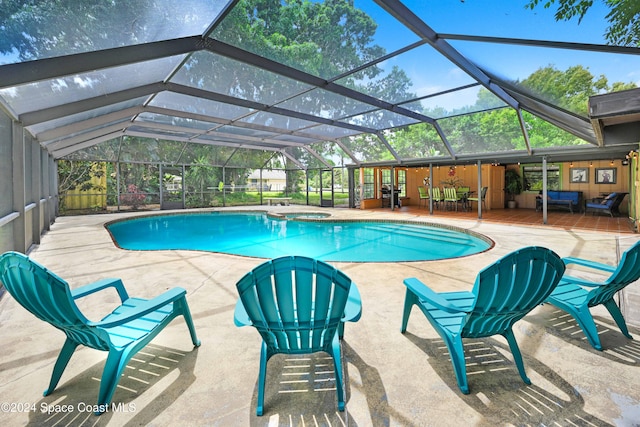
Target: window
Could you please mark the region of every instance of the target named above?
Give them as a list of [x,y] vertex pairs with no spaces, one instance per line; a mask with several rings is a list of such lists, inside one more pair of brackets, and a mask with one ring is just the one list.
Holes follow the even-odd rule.
[[382,169],[381,172],[381,185],[384,186],[391,186],[391,170],[389,169]]
[[363,195],[363,199],[370,199],[374,198],[375,193],[374,192],[375,187],[374,172],[374,168],[364,168],[363,177],[363,189],[362,187]]
[[[523,182],[525,191],[541,191],[543,187],[543,171],[541,165],[537,165],[533,166],[523,166]],[[556,165],[547,165],[547,188],[550,190],[560,190],[560,167]]]
[[397,186],[400,191],[399,196],[400,197],[406,197],[406,173],[407,171],[403,169],[399,169],[401,170],[397,170]]

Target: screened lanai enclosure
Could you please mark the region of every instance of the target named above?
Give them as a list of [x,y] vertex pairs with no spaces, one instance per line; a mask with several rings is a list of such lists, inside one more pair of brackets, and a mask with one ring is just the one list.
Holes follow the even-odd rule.
[[[0,36],[0,250],[26,250],[63,210],[86,210],[228,206],[236,204],[263,204],[266,198],[290,197],[292,203],[355,207],[364,198],[378,196],[364,180],[371,168],[401,169],[405,173],[392,176],[392,185],[411,178],[411,168],[471,164],[487,165],[532,164],[625,159],[638,148],[637,112],[640,52],[637,44],[610,35],[609,8],[604,2],[596,2],[581,19],[556,20],[555,10],[529,1],[495,1],[349,0],[304,1],[258,0],[162,0],[1,2]],[[588,106],[593,97],[620,92],[631,102],[618,114],[626,118],[601,121]]]

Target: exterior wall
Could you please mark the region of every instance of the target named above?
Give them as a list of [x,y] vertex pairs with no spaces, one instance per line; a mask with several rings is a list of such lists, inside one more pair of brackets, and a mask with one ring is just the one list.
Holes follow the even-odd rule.
[[0,110],[0,253],[11,250],[25,253],[34,244],[38,244],[41,236],[55,218],[57,189],[55,175],[56,169],[53,160],[43,148],[26,133],[21,125]]
[[[265,188],[269,188],[269,191],[284,191],[286,188],[286,175],[285,171],[279,170],[262,170],[262,178],[261,185]],[[255,170],[248,176],[248,181],[253,189],[258,189],[260,186],[260,170]]]
[[[603,193],[620,192],[631,192],[632,187],[630,183],[630,179],[631,165],[622,165],[620,158],[612,162],[611,160],[587,161],[564,163],[560,164],[561,179],[560,190],[577,191],[582,191],[584,200],[589,200],[599,196]],[[596,184],[596,169],[607,168],[616,169],[616,182],[613,184]],[[535,209],[535,201],[539,191],[525,191],[517,196],[518,207],[522,208]],[[588,169],[588,178],[586,183],[574,183],[570,182],[571,172],[571,168],[583,168]],[[629,204],[631,197],[627,195],[620,207],[621,213],[626,214],[629,212]]]
[[[632,175],[633,160],[629,165],[621,165],[621,159],[613,160],[569,162],[559,164],[561,179],[560,185],[562,190],[577,191],[582,191],[585,200],[601,196],[602,193],[620,192],[627,192],[631,193],[640,187],[640,176]],[[504,169],[511,168],[518,169],[522,177],[522,165],[497,166],[482,164],[482,185],[489,187],[486,198],[487,210],[496,209],[503,209],[505,204],[504,183]],[[449,175],[451,170],[449,166],[433,166],[433,186],[443,188],[454,178],[458,181],[458,185],[471,186],[471,190],[477,192],[478,182],[477,164],[453,166],[453,176]],[[407,199],[403,199],[403,204],[418,206],[420,202],[418,188],[424,185],[424,179],[429,177],[429,167],[407,167],[406,191]],[[538,191],[524,191],[515,197],[518,208],[535,209]],[[602,184],[596,183],[596,170],[601,168],[616,169],[616,183]],[[583,168],[588,169],[588,178],[586,183],[571,183],[571,168]],[[640,199],[629,194],[620,207],[620,211],[624,214],[630,213],[630,202],[637,206],[635,212],[640,212]],[[359,206],[363,209],[376,208],[381,206],[381,199],[377,198],[363,200]],[[638,182],[631,183],[632,178]],[[379,173],[376,169],[375,176]],[[376,194],[380,192],[377,188]]]
[[[471,191],[478,192],[478,179],[477,164],[472,164],[454,167],[454,176],[449,176],[450,170],[449,166],[433,166],[433,187],[438,187],[442,188],[450,185],[446,183],[456,177],[459,181],[459,185],[471,187]],[[485,198],[485,202],[488,210],[495,209],[500,209],[504,207],[503,197],[495,197],[501,195],[494,192],[502,192],[504,186],[494,172],[497,167],[485,163],[482,167],[482,186],[488,186],[487,194]],[[429,167],[420,167],[418,168],[409,168],[407,172],[407,195],[410,199],[410,205],[414,205],[418,206],[420,202],[418,188],[420,186],[424,186],[424,179],[429,177]]]

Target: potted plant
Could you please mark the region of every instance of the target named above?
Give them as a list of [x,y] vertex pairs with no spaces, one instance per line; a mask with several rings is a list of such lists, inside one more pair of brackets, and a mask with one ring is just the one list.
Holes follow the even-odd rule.
[[441,184],[445,185],[445,186],[457,188],[457,187],[462,185],[464,181],[460,178],[456,176],[456,171],[454,166],[450,166],[449,170],[447,174],[447,178],[443,180],[441,180]]
[[505,190],[507,194],[507,208],[515,208],[516,206],[515,195],[520,194],[522,190],[522,183],[520,175],[516,169],[507,169],[505,172]]

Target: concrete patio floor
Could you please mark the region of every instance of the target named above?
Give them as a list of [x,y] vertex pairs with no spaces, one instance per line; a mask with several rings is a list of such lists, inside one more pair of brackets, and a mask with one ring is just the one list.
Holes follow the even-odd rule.
[[[640,426],[640,291],[638,282],[628,287],[624,298],[630,331],[636,340],[625,339],[603,308],[594,310],[605,351],[593,350],[571,317],[549,305],[540,306],[514,327],[532,385],[528,386],[521,381],[504,338],[465,341],[470,394],[464,396],[458,389],[446,348],[420,311],[413,309],[406,335],[399,332],[404,294],[403,278],[417,277],[437,291],[469,290],[479,270],[513,250],[530,244],[550,247],[561,256],[577,256],[615,265],[616,235],[622,251],[637,241],[638,235],[560,229],[543,226],[514,226],[464,219],[416,216],[410,214],[278,205],[268,209],[280,212],[322,211],[336,218],[380,219],[391,218],[453,225],[485,234],[495,241],[495,247],[488,252],[464,258],[439,261],[396,263],[332,263],[352,278],[362,294],[363,314],[359,323],[347,324],[343,349],[347,396],[347,411],[338,413],[331,381],[324,381],[332,364],[325,354],[293,358],[275,357],[269,362],[264,416],[255,416],[260,337],[252,328],[236,328],[232,321],[237,295],[235,283],[242,275],[265,260],[212,253],[184,251],[137,252],[117,249],[104,227],[105,222],[138,213],[60,217],[29,255],[69,282],[72,288],[106,277],[121,277],[131,296],[150,298],[173,286],[184,286],[202,346],[194,350],[182,317],[177,319],[131,361],[114,397],[112,410],[97,418],[89,411],[96,400],[106,353],[84,348],[76,350],[56,390],[50,396],[42,397],[65,335],[33,317],[5,293],[0,300],[0,402],[0,425],[66,425],[162,426],[185,425],[248,426],[302,425],[361,426],[450,426],[539,425]],[[118,302],[114,291],[81,300],[80,309],[95,321]],[[282,374],[294,371],[310,371],[311,383],[282,383]]]

